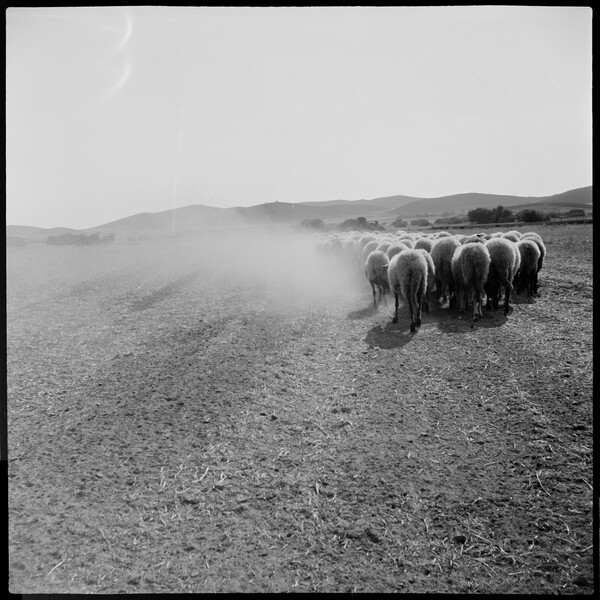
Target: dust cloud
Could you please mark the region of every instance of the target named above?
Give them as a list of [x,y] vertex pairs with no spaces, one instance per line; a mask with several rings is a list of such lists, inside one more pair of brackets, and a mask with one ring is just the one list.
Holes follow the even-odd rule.
[[226,229],[208,229],[167,236],[118,235],[113,243],[100,246],[49,246],[39,243],[9,250],[7,257],[7,300],[9,311],[19,310],[32,304],[97,294],[122,296],[131,287],[141,297],[149,296],[159,302],[163,295],[153,296],[162,289],[176,290],[191,283],[200,287],[209,282],[217,303],[220,297],[238,296],[241,300],[263,298],[271,310],[303,310],[309,307],[329,307],[351,294],[365,294],[364,298],[358,300],[358,308],[370,301],[370,290],[359,262],[349,254],[325,253],[318,243],[326,235],[280,226],[234,226]]
[[290,229],[276,228],[240,227],[223,232],[206,232],[185,239],[161,243],[164,249],[153,268],[173,277],[184,276],[185,272],[195,272],[217,278],[220,286],[235,290],[242,294],[247,290],[261,288],[269,298],[270,306],[277,305],[283,310],[290,307],[317,306],[333,302],[344,294],[370,291],[361,268],[351,255],[343,256],[324,253],[317,245],[322,235]]

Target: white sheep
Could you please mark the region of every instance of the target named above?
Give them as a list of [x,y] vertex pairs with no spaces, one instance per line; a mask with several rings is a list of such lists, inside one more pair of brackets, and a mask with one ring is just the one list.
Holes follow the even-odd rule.
[[491,259],[489,271],[485,287],[488,299],[486,309],[492,309],[497,310],[502,288],[504,288],[504,315],[507,315],[509,311],[510,294],[513,289],[513,281],[517,273],[520,263],[520,254],[515,243],[508,238],[504,237],[492,237],[484,243],[487,248]]
[[427,289],[427,262],[422,251],[409,249],[396,254],[390,261],[387,272],[389,287],[394,293],[395,299],[395,311],[392,323],[397,323],[398,319],[399,295],[407,300],[411,322],[410,329],[413,333],[421,324],[421,313],[422,301]]
[[414,249],[422,253],[426,260],[427,266],[427,284],[425,294],[423,295],[422,306],[426,313],[430,313],[430,306],[429,304],[430,294],[434,293],[436,289],[435,272],[435,266],[432,258],[429,252],[423,248]]
[[460,243],[464,245],[464,244],[473,243],[485,243],[486,239],[484,236],[486,234],[482,233],[478,233],[476,234],[472,234],[468,236],[465,236],[460,239]]
[[536,288],[536,281],[540,256],[541,255],[539,247],[534,239],[529,239],[522,237],[516,244],[521,256],[521,261],[518,276],[516,280],[516,290],[519,294],[525,290],[529,299],[535,292]]
[[460,245],[459,241],[453,236],[444,236],[437,238],[430,253],[434,264],[436,293],[439,300],[443,305],[447,300],[449,304],[454,302],[455,285],[451,267],[451,263],[452,257],[455,251]]
[[392,257],[400,252],[409,248],[408,246],[401,242],[395,242],[394,244],[387,249],[386,254],[387,254],[390,261]]
[[451,265],[453,275],[459,300],[459,311],[464,314],[466,304],[473,300],[473,320],[483,317],[482,306],[482,301],[486,293],[484,287],[488,276],[491,259],[486,245],[482,243],[467,243],[458,247],[453,254]]
[[538,267],[536,273],[534,277],[533,288],[533,294],[538,295],[538,276],[539,272],[542,268],[544,261],[547,252],[546,247],[541,237],[538,233],[534,232],[525,232],[521,237],[521,239],[533,239],[537,244],[540,251],[540,257],[538,261]]
[[502,238],[503,237],[512,241],[516,243],[520,239],[522,235],[521,232],[515,230],[511,230],[502,234]]
[[428,252],[431,252],[431,250],[433,246],[433,240],[429,238],[425,237],[420,237],[416,240],[415,245],[415,249],[424,249]]
[[403,243],[408,246],[409,246],[410,249],[414,249],[415,245],[415,241],[413,237],[409,234],[404,235],[396,238],[396,241],[399,242]]
[[367,258],[372,251],[376,250],[379,243],[376,239],[371,241],[367,242],[362,249],[362,258],[364,263],[367,259]]
[[376,248],[376,250],[379,250],[387,253],[388,248],[392,246],[393,242],[387,239],[385,239],[379,243]]
[[374,308],[378,308],[377,295],[378,291],[379,303],[387,304],[387,299],[386,295],[390,292],[387,274],[389,260],[387,255],[384,251],[374,250],[368,256],[364,266],[365,275],[371,286],[373,295]]

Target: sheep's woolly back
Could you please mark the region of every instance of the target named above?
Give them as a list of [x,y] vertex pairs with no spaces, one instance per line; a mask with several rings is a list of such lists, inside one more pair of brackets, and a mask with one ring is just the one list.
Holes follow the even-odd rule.
[[371,241],[370,241],[363,247],[362,252],[363,261],[364,260],[366,261],[369,255],[372,251],[376,250],[378,245],[379,245],[379,242],[375,240]]
[[489,252],[491,261],[490,272],[494,271],[500,283],[512,288],[512,281],[516,274],[520,260],[520,254],[515,242],[510,241],[510,239],[505,237],[495,237],[486,241],[485,245]]
[[415,241],[414,240],[411,236],[407,235],[400,237],[395,241],[403,243],[409,247],[410,249],[414,249],[415,245]]
[[422,251],[412,249],[408,249],[397,254],[391,259],[388,269],[388,279],[391,290],[406,298],[417,293],[424,295],[427,287],[427,262]]
[[467,236],[463,237],[460,241],[461,244],[476,243],[483,243],[487,240],[484,238],[484,234],[474,234]]
[[433,240],[430,239],[425,237],[419,237],[415,243],[415,249],[423,249],[427,251],[427,252],[431,252],[432,246],[433,248]]
[[515,243],[519,241],[520,237],[520,233],[513,231],[508,232],[504,233],[502,237],[511,241]]
[[430,254],[426,249],[422,248],[415,249],[422,253],[426,260],[427,266],[427,291],[432,292],[436,289],[435,279],[435,267],[432,258]]
[[395,255],[404,250],[409,249],[408,246],[401,242],[397,242],[388,248],[386,252],[390,260]]
[[387,275],[385,267],[390,263],[386,252],[375,250],[368,255],[365,265],[365,276],[370,283],[380,284],[385,282],[387,279]]
[[522,235],[521,239],[530,239],[535,241],[540,251],[540,258],[538,262],[538,272],[542,268],[543,264],[546,254],[546,248],[544,243],[540,235],[535,232],[527,232]]
[[516,244],[521,257],[520,270],[522,275],[526,276],[537,271],[538,263],[541,254],[537,243],[532,239],[525,239],[522,237]]
[[482,290],[488,276],[491,259],[488,249],[485,244],[479,243],[468,243],[458,247],[454,253],[451,263],[452,272],[456,283],[466,288],[472,288],[476,290]]
[[387,252],[388,248],[392,246],[392,242],[388,240],[385,240],[380,242],[376,248],[376,250],[381,250],[379,251]]
[[451,263],[452,257],[455,251],[460,245],[459,241],[453,236],[444,236],[438,238],[435,242],[430,253],[432,259],[434,264],[435,276],[444,285],[454,280],[451,269]]

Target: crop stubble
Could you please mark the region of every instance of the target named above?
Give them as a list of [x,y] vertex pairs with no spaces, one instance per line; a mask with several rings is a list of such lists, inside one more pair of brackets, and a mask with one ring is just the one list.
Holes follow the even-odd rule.
[[[418,334],[409,334],[406,314],[392,325],[390,307],[373,313],[369,286],[361,277],[311,256],[309,239],[281,248],[282,262],[269,262],[268,251],[244,259],[232,252],[224,263],[186,241],[94,249],[79,253],[33,246],[9,249],[7,299],[10,591],[17,593],[63,593],[315,591],[549,593],[593,593],[592,500],[592,267],[590,226],[539,229],[549,249],[538,297],[531,303],[517,296],[510,316],[494,311],[475,325],[434,305]],[[310,266],[306,273],[290,274],[286,267],[299,251]],[[252,270],[258,256],[268,268]]]

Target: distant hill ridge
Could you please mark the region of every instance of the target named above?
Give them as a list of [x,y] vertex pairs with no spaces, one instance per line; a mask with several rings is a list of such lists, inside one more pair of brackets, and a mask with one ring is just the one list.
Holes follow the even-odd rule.
[[224,226],[248,223],[257,224],[298,223],[306,219],[320,219],[331,222],[362,216],[369,219],[382,220],[392,220],[398,217],[410,217],[447,214],[464,214],[475,208],[494,208],[500,205],[514,211],[521,207],[550,206],[592,209],[592,185],[549,196],[539,197],[488,194],[482,193],[464,193],[433,198],[422,198],[400,195],[357,200],[338,200],[296,203],[274,202],[245,207],[221,208],[198,204],[177,208],[155,213],[145,212],[83,230],[60,228],[47,229],[24,226],[7,226],[7,236],[50,234],[65,232],[130,231],[147,231],[157,233],[171,233],[202,228],[208,226]]

